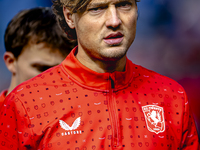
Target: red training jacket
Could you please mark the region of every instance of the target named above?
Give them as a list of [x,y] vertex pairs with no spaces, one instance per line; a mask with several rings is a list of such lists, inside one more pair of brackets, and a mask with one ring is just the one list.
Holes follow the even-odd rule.
[[7,90],[3,90],[0,94],[0,108],[1,108],[5,99],[6,95],[8,91]]
[[7,97],[0,115],[0,149],[3,150],[23,150],[27,149],[42,150],[105,150],[109,150],[113,149],[118,150],[169,150],[194,150],[198,149],[198,136],[196,130],[194,121],[189,110],[188,100],[183,88],[176,82],[159,74],[134,64],[128,58],[126,65],[125,72],[99,73],[93,71],[85,67],[76,59],[74,55],[77,49],[76,47],[60,65],[50,69],[39,75],[21,84],[10,93]]

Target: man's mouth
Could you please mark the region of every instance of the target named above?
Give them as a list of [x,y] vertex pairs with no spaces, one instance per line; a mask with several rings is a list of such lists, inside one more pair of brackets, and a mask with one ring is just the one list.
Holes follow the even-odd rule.
[[122,42],[124,37],[122,33],[118,32],[119,33],[114,33],[110,34],[106,37],[104,38],[104,42],[110,45],[118,45]]

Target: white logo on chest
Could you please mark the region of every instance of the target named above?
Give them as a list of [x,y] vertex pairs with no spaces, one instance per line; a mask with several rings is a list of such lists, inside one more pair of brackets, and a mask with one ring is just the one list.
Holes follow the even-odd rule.
[[147,129],[151,132],[153,132],[157,134],[165,131],[165,125],[164,112],[162,107],[155,105],[145,105],[147,106],[142,106],[142,110],[144,114],[147,126]]
[[82,131],[80,130],[76,130],[80,125],[81,121],[81,117],[79,117],[73,122],[72,126],[70,126],[62,120],[59,120],[60,125],[62,129],[66,130],[68,132],[65,132],[61,133],[62,136],[67,135],[78,134],[82,134]]

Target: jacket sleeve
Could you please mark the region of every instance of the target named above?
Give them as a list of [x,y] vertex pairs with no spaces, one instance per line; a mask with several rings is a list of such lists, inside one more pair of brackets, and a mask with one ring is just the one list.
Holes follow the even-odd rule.
[[6,98],[1,110],[0,115],[0,149],[3,150],[15,150],[19,149],[21,150],[34,148],[32,146],[34,142],[33,136],[31,128],[31,123],[27,114],[26,110],[23,105],[23,104],[17,96],[13,93],[10,93]]
[[181,149],[184,150],[199,150],[200,147],[199,146],[198,134],[196,128],[194,119],[190,110],[189,109],[189,103],[186,95],[185,98],[186,96],[185,101],[185,105],[183,124],[183,129],[182,142]]

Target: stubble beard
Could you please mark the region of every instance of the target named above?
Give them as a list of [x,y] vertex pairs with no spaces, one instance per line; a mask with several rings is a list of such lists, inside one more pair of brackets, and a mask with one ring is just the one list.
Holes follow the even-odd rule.
[[109,45],[110,48],[113,48],[111,49],[109,49],[104,52],[99,52],[100,56],[102,59],[102,61],[108,61],[106,62],[113,61],[111,62],[116,61],[117,61],[124,57],[126,54],[128,50],[129,49],[122,48],[118,49],[120,48],[116,46],[118,46],[121,44],[116,44],[118,45]]

